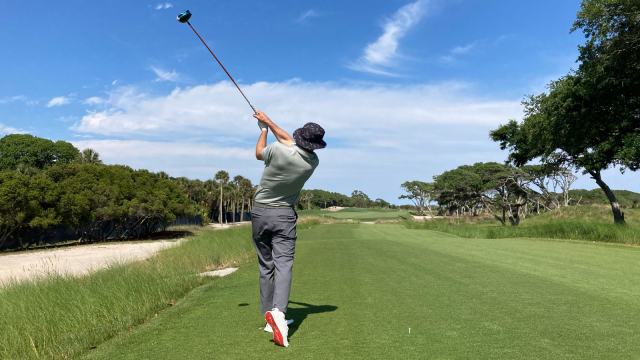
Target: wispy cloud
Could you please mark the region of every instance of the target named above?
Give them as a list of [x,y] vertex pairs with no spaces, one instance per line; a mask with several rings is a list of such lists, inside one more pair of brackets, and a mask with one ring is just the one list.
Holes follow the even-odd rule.
[[22,101],[29,105],[37,104],[37,101],[32,100],[28,100],[26,96],[22,95],[16,95],[18,96],[5,97],[7,98],[0,99],[0,104],[3,103],[9,103],[18,101]]
[[397,75],[386,69],[393,67],[395,59],[399,56],[397,51],[400,39],[406,35],[407,31],[418,23],[424,17],[429,0],[419,0],[402,7],[391,17],[387,20],[383,26],[384,32],[376,41],[367,45],[362,56],[348,67],[354,70],[383,75],[392,76]]
[[62,96],[60,97],[56,97],[52,99],[48,102],[47,107],[50,107],[63,105],[68,104],[70,103],[70,99],[68,97]]
[[296,22],[301,23],[305,22],[306,19],[319,16],[319,13],[316,11],[312,9],[309,10],[301,14],[296,21]]
[[151,68],[155,73],[158,77],[155,81],[167,81],[178,82],[180,77],[179,72],[178,74],[175,70],[170,72],[159,68],[155,67],[152,66]]
[[155,9],[157,10],[166,9],[173,7],[174,6],[170,3],[163,3],[165,4],[159,3],[161,4],[156,5]]
[[103,103],[104,101],[104,99],[99,97],[89,97],[91,98],[87,98],[83,103],[89,105],[98,105]]
[[63,122],[67,122],[74,121],[78,119],[76,116],[65,116],[57,118],[57,120]]
[[450,50],[448,54],[440,57],[440,61],[448,64],[452,64],[456,62],[459,55],[463,55],[468,53],[477,46],[477,42],[473,42],[465,46],[457,46]]

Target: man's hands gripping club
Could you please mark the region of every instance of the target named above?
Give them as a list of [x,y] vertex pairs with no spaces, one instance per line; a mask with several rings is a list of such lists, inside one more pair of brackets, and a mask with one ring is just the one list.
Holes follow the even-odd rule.
[[256,147],[256,158],[259,160],[263,160],[261,152],[267,145],[267,135],[268,133],[267,128],[271,130],[279,142],[286,146],[289,146],[295,142],[290,135],[286,132],[278,127],[275,123],[272,122],[266,114],[259,110],[252,116],[258,120],[258,125],[262,131]]

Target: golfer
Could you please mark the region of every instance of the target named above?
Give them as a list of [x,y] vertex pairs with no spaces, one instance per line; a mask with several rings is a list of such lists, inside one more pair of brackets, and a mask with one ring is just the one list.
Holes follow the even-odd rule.
[[[274,342],[278,345],[288,347],[288,326],[293,320],[285,320],[292,282],[292,269],[295,251],[297,215],[294,206],[306,181],[310,178],[319,163],[318,157],[314,151],[327,146],[323,139],[325,129],[314,123],[308,123],[293,132],[293,138],[275,124],[260,110],[253,116],[258,120],[258,124],[262,131],[256,147],[256,159],[264,161],[265,168],[256,193],[252,212],[252,236],[259,260],[261,313],[265,316],[267,323],[264,330],[273,333]],[[267,146],[267,135],[270,128],[278,141]]]

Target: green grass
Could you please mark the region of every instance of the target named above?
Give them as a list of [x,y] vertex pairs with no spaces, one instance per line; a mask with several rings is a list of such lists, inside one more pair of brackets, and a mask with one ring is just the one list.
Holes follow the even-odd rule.
[[440,231],[467,238],[503,238],[524,237],[562,239],[583,240],[640,245],[640,212],[636,209],[629,209],[625,210],[627,226],[620,226],[613,224],[611,209],[607,206],[593,206],[589,205],[568,207],[536,215],[530,216],[520,222],[519,226],[503,226],[493,218],[485,217],[479,219],[459,218],[451,218],[418,222],[405,221],[401,223],[408,228]]
[[125,333],[87,352],[85,359],[480,359],[636,359],[640,350],[640,266],[640,248],[585,242],[526,239],[466,239],[435,231],[411,230],[399,225],[317,225],[301,232],[297,245],[291,308],[288,315],[297,322],[291,326],[290,348],[284,349],[273,345],[270,335],[258,329],[265,324],[260,315],[257,264],[248,264],[232,275],[198,288],[148,324]]
[[337,219],[351,219],[361,221],[390,220],[410,219],[411,215],[407,211],[387,209],[371,209],[349,208],[348,208],[337,211],[315,210],[304,210],[298,211],[298,214],[307,216],[312,215],[336,218]]
[[245,262],[254,256],[250,227],[242,227],[223,231],[204,231],[177,247],[162,251],[148,260],[117,265],[80,278],[52,275],[40,281],[10,284],[0,288],[0,359],[26,359],[45,358],[60,359],[73,358],[90,347],[146,322],[165,308],[170,301],[177,301],[194,288],[216,280],[201,278],[198,273],[206,270]]

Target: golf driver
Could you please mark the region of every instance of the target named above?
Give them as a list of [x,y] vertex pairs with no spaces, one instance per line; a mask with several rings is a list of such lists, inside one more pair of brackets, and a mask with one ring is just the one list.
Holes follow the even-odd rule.
[[177,15],[177,20],[181,23],[187,23],[198,37],[213,56],[218,63],[223,69],[240,92],[251,108],[257,115],[257,112],[253,106],[232,77],[216,56],[204,41],[193,27],[189,22],[192,15],[189,10],[187,10],[181,14]]

